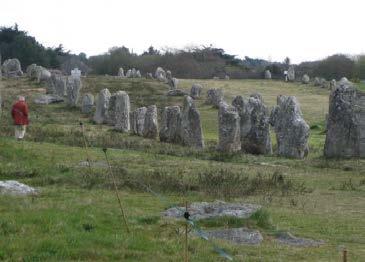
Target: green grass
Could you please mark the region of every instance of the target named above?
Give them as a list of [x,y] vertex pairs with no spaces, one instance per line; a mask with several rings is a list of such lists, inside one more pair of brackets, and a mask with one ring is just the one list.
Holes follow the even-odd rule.
[[[247,95],[254,92],[260,92],[269,106],[274,106],[277,94],[296,95],[301,104],[304,116],[311,126],[310,154],[307,159],[297,160],[268,156],[257,156],[240,154],[228,155],[215,152],[217,140],[217,110],[204,104],[204,99],[197,100],[197,104],[202,116],[204,133],[208,147],[201,151],[176,145],[166,144],[112,131],[110,127],[93,125],[87,116],[80,114],[78,109],[67,109],[64,104],[37,106],[32,103],[32,98],[42,91],[33,89],[42,87],[23,79],[2,81],[5,107],[1,120],[0,157],[0,180],[13,179],[40,188],[40,194],[36,197],[0,196],[0,260],[17,261],[121,260],[126,261],[181,261],[184,250],[184,224],[179,221],[167,219],[160,215],[163,210],[173,204],[183,204],[183,202],[225,200],[261,204],[266,208],[247,220],[223,218],[199,222],[203,229],[245,226],[258,229],[264,234],[264,242],[258,247],[234,245],[224,241],[215,241],[238,261],[340,261],[340,246],[344,245],[349,251],[349,261],[363,261],[365,257],[365,159],[326,160],[322,156],[324,137],[324,116],[328,107],[328,91],[314,87],[276,81],[246,80],[215,81],[211,80],[182,80],[179,85],[187,91],[193,82],[201,83],[205,89],[212,87],[224,87],[227,101],[237,94]],[[130,94],[133,108],[156,103],[160,110],[166,105],[181,104],[181,98],[164,96],[167,86],[154,81],[138,79],[120,80],[109,77],[88,77],[84,82],[83,93],[90,92],[95,94],[101,89],[107,87],[112,91],[125,90]],[[92,162],[105,163],[102,147],[115,148],[108,151],[131,232],[127,234],[121,219],[118,205],[107,170],[102,166],[91,169],[79,166],[80,161],[85,161],[86,153],[82,146],[82,136],[80,132],[79,121],[85,122],[87,137],[92,146],[88,152]],[[26,141],[19,143],[12,138],[13,132],[9,112],[12,101],[19,93],[27,94],[31,110],[31,122]],[[317,248],[293,248],[277,244],[273,238],[273,232],[288,231],[298,236],[325,240],[326,244]],[[191,235],[189,239],[189,254],[192,261],[222,261],[209,243]],[[168,202],[146,191],[138,182],[147,184]]]

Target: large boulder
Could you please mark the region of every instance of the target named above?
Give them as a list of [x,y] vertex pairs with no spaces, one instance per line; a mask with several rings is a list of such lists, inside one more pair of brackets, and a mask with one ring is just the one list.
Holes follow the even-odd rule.
[[240,133],[240,118],[238,112],[236,108],[225,103],[226,102],[221,102],[219,108],[218,118],[219,135],[218,150],[224,152],[229,153],[236,152],[241,150]]
[[21,70],[21,65],[19,60],[15,58],[11,59],[9,59],[5,60],[2,66],[2,70],[4,74],[4,77],[11,78],[19,77],[23,75],[22,68]]
[[265,70],[264,77],[266,79],[271,79],[272,77],[270,70]]
[[349,81],[340,81],[334,90],[331,92],[329,102],[329,111],[327,121],[327,130],[324,151],[324,155],[327,157],[365,157],[365,93],[358,91]]
[[36,79],[37,75],[36,73],[37,67],[37,65],[36,64],[32,64],[28,66],[26,70],[27,77],[29,77],[31,79]]
[[306,74],[305,73],[302,77],[302,83],[305,84],[309,84],[310,80],[310,77]]
[[222,89],[209,89],[207,92],[207,98],[206,103],[212,105],[216,108],[219,108],[220,104],[224,99],[224,94]]
[[200,114],[195,105],[194,100],[189,96],[184,97],[184,103],[183,108],[181,112],[181,134],[182,144],[185,145],[194,147],[199,148],[204,148],[204,141],[201,122],[200,118]]
[[155,77],[158,81],[162,82],[166,82],[167,80],[166,73],[162,67],[158,67],[155,72]]
[[288,73],[287,78],[288,76],[288,81],[295,81],[295,70],[293,65],[291,65],[290,67],[289,65]]
[[190,95],[193,99],[196,99],[200,97],[202,92],[202,85],[198,84],[193,84],[191,88]]
[[97,124],[102,124],[106,122],[107,114],[109,106],[110,99],[111,95],[108,89],[104,88],[106,89],[102,89],[99,93],[96,105],[96,110],[93,119]]
[[84,95],[82,99],[82,105],[81,109],[82,113],[87,114],[91,113],[93,109],[94,103],[94,96],[92,94],[88,93]]
[[273,108],[270,118],[270,122],[274,129],[276,134],[278,151],[278,155],[287,157],[303,159],[308,153],[309,151],[308,145],[309,131],[309,127],[307,123],[303,119],[299,104],[297,100],[294,96],[283,96],[279,95],[277,99],[277,106]]
[[167,106],[169,107],[165,107],[162,116],[160,132],[159,133],[160,141],[164,142],[175,143],[180,143],[181,141],[181,131],[180,133],[181,118],[180,107],[178,106]]
[[130,102],[129,95],[124,91],[117,91],[115,95],[115,103],[114,107],[115,111],[114,110],[115,122],[115,129],[120,131],[122,132],[126,132],[130,131]]
[[245,100],[242,96],[238,96],[233,100],[232,105],[237,108],[240,118],[240,125],[241,147],[242,151],[253,154],[272,154],[272,147],[270,133],[270,124],[269,122],[270,114],[268,109],[263,102],[262,98],[259,94],[255,94],[250,96],[248,100]]
[[82,87],[82,83],[80,78],[70,77],[67,80],[67,99],[68,105],[72,107],[76,107],[79,99],[80,91]]
[[48,83],[46,82],[50,81],[51,77],[51,72],[45,68],[43,67],[39,67],[37,71],[37,82],[40,83]]
[[158,126],[157,113],[157,109],[156,105],[150,105],[152,106],[148,106],[146,112],[144,121],[143,136],[144,137],[148,138],[155,139],[158,137]]

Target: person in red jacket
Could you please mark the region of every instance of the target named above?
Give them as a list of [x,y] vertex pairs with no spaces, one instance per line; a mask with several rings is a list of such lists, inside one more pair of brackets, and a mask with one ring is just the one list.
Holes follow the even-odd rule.
[[11,113],[14,121],[15,129],[15,136],[17,140],[21,140],[25,137],[26,127],[29,123],[28,114],[29,116],[29,111],[28,106],[25,101],[25,97],[23,96],[19,96],[17,102],[13,105]]

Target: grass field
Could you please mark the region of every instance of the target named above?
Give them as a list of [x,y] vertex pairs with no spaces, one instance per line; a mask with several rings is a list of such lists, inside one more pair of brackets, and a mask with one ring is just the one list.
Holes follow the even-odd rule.
[[[13,179],[39,188],[41,193],[35,197],[0,196],[0,260],[11,261],[67,261],[71,260],[124,261],[182,261],[184,249],[184,222],[162,218],[160,213],[172,204],[183,204],[185,200],[189,202],[222,200],[260,204],[265,208],[261,214],[247,220],[226,218],[200,222],[203,229],[245,226],[258,229],[264,234],[264,242],[259,246],[234,245],[224,241],[214,241],[238,261],[340,261],[342,247],[348,248],[349,261],[365,261],[365,159],[327,160],[322,157],[324,140],[324,119],[327,112],[329,91],[315,87],[277,81],[247,80],[216,81],[210,80],[180,80],[180,86],[188,91],[193,83],[201,83],[205,89],[213,87],[224,87],[226,100],[230,101],[235,95],[259,92],[270,107],[276,104],[276,95],[295,95],[300,102],[304,116],[311,128],[309,157],[301,161],[273,156],[257,156],[240,154],[228,155],[218,153],[214,151],[217,141],[217,110],[205,105],[203,99],[196,101],[201,114],[207,148],[201,151],[176,145],[167,144],[113,131],[110,127],[93,125],[89,116],[80,114],[79,109],[69,109],[63,104],[40,106],[32,103],[33,98],[43,91],[41,86],[24,79],[1,81],[4,106],[1,120],[0,157],[0,180]],[[157,82],[141,79],[128,79],[120,80],[110,77],[97,77],[91,76],[83,80],[83,93],[90,92],[94,94],[106,86],[111,91],[124,90],[129,93],[133,108],[156,103],[160,111],[166,105],[182,105],[181,97],[165,97],[167,86]],[[13,138],[13,130],[9,113],[12,102],[17,94],[26,94],[30,105],[31,119],[26,141],[17,143]],[[188,237],[190,261],[225,261],[214,252],[210,244],[192,234]],[[314,248],[294,248],[278,244],[273,238],[279,231],[289,231],[297,236],[324,240],[327,244]],[[108,151],[131,232],[127,233],[121,219],[117,201],[105,165],[103,147],[113,148]],[[83,142],[79,121],[85,122],[86,135],[91,146],[87,152],[82,148]],[[91,170],[78,164],[87,158],[87,153],[96,166]],[[159,196],[146,192],[139,182],[150,186]],[[273,182],[273,177],[281,176],[284,182]],[[161,201],[162,196],[168,203]]]

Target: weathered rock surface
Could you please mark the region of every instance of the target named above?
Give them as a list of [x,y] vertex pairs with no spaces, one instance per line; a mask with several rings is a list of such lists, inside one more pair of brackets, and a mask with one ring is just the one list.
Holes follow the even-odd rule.
[[80,94],[80,91],[82,87],[82,83],[80,78],[70,77],[68,77],[66,85],[67,85],[67,99],[68,105],[73,107],[77,106]]
[[82,99],[82,107],[81,109],[82,113],[87,114],[91,113],[93,109],[94,103],[94,96],[92,94],[88,93],[84,95]]
[[170,107],[165,107],[163,112],[160,131],[159,133],[160,141],[164,142],[173,143],[180,143],[181,141],[180,131],[181,119],[180,107],[178,106],[168,106]]
[[118,77],[123,78],[125,77],[124,73],[124,69],[121,67],[120,69],[119,67],[118,73]]
[[310,77],[306,74],[305,73],[302,77],[302,83],[305,84],[309,84],[310,80]]
[[221,102],[220,104],[218,116],[219,137],[218,148],[216,148],[220,151],[229,153],[236,152],[241,150],[240,133],[240,118],[238,112],[236,108],[225,103],[226,102]]
[[209,238],[213,238],[226,240],[236,244],[238,244],[259,245],[263,240],[263,238],[261,234],[258,230],[254,230],[246,228],[231,228],[227,229],[223,229],[213,230],[207,231],[205,235]]
[[45,95],[41,95],[34,99],[34,103],[37,104],[43,104],[45,105],[53,103],[59,103],[64,101],[64,99],[63,98],[56,95],[52,95],[49,94]]
[[198,84],[193,84],[191,88],[190,95],[193,99],[196,99],[200,97],[202,92],[202,85]]
[[327,120],[327,129],[324,153],[326,157],[365,157],[365,93],[358,91],[350,82],[340,81],[334,90],[331,92],[329,102],[329,112]]
[[132,118],[130,120],[131,124],[131,129],[134,134],[141,136],[143,136],[144,126],[147,109],[146,107],[140,107],[142,108],[137,108],[136,110],[132,112],[130,117]]
[[115,95],[115,110],[114,114],[115,118],[115,129],[116,129],[122,132],[126,132],[130,131],[130,102],[129,95],[124,91],[117,91]]
[[2,69],[4,77],[11,78],[19,77],[23,75],[23,73],[21,69],[21,65],[19,60],[15,58],[11,59],[9,59],[5,60],[2,66]]
[[108,89],[102,89],[99,93],[96,105],[96,109],[93,120],[98,124],[101,124],[106,122],[107,113],[109,106],[110,99],[111,95]]
[[5,181],[0,181],[0,194],[13,195],[19,195],[23,196],[28,195],[35,195],[38,193],[37,190],[32,187],[29,186],[18,182],[19,181],[11,180],[7,180]]
[[149,138],[152,139],[156,139],[158,136],[158,124],[157,113],[157,109],[156,105],[150,105],[152,106],[148,106],[146,111],[144,123],[143,133],[143,137]]
[[155,78],[160,81],[162,82],[166,82],[167,81],[166,74],[166,73],[162,67],[158,67],[156,70],[155,74]]
[[270,114],[268,108],[264,104],[262,98],[259,94],[255,94],[250,96],[248,100],[245,100],[242,96],[238,96],[233,100],[232,104],[237,110],[239,114],[240,118],[240,125],[241,147],[242,151],[253,154],[272,154],[272,147],[270,135],[270,124],[269,122],[270,118]]
[[289,66],[288,73],[288,81],[295,81],[295,71],[294,66]]
[[224,99],[224,94],[222,89],[209,89],[207,92],[207,98],[206,103],[212,105],[216,108],[219,108],[220,104]]
[[266,79],[271,79],[272,77],[270,70],[265,70],[264,77]]
[[274,128],[276,135],[278,147],[278,155],[287,157],[298,158],[304,158],[308,154],[309,150],[308,145],[309,131],[309,127],[307,123],[303,119],[299,104],[296,98],[292,96],[278,96],[277,101],[277,106],[273,108],[270,118],[270,123]]
[[182,144],[185,145],[194,147],[199,148],[204,148],[204,141],[201,123],[200,118],[200,114],[195,105],[194,100],[189,96],[184,97],[184,103],[183,108],[181,112],[181,134]]
[[184,96],[189,94],[183,90],[179,89],[172,89],[174,90],[169,90],[166,95],[169,96]]
[[[194,202],[188,207],[188,211],[191,219],[196,220],[223,217],[250,218],[249,217],[261,208],[261,206],[257,205],[241,203],[228,203],[221,201],[216,201],[214,202]],[[185,207],[174,207],[170,208],[163,212],[164,216],[176,218],[184,218]]]
[[316,247],[324,244],[326,243],[322,240],[316,240],[304,238],[300,238],[296,237],[290,233],[288,232],[284,232],[279,234],[276,236],[276,239],[279,243],[292,246],[305,247]]

